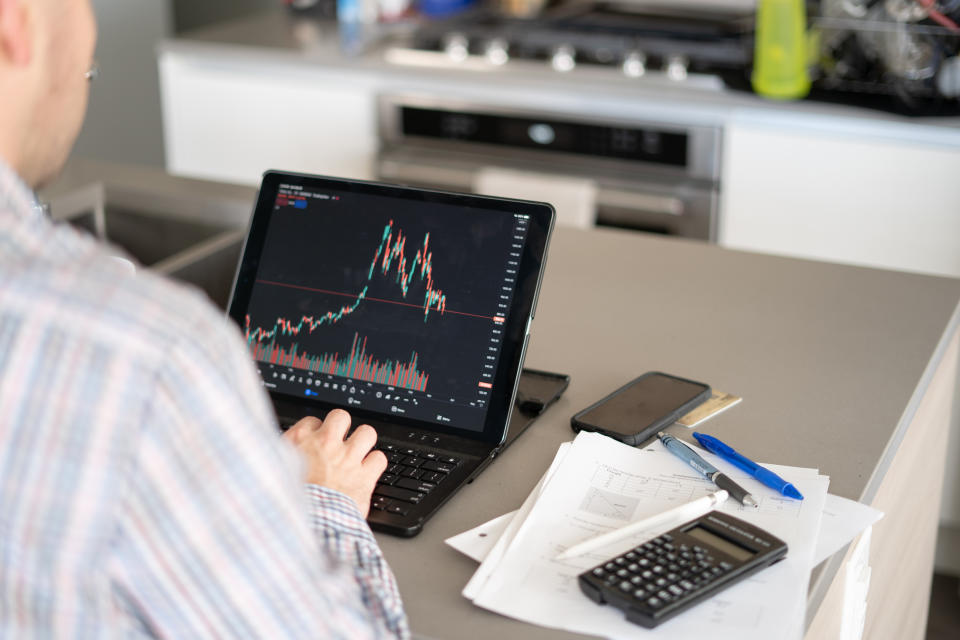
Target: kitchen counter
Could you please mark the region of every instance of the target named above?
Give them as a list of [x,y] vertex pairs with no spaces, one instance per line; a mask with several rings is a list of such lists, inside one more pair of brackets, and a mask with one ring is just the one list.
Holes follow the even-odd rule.
[[591,109],[631,118],[642,118],[646,112],[657,121],[667,112],[684,123],[723,125],[737,118],[820,127],[840,127],[852,134],[921,141],[960,147],[960,117],[932,118],[910,118],[875,110],[809,101],[782,102],[763,99],[750,93],[728,90],[713,81],[694,83],[692,88],[653,75],[629,81],[616,69],[597,69],[583,65],[566,74],[549,72],[546,64],[512,62],[494,71],[428,68],[387,63],[386,49],[377,46],[360,56],[342,54],[336,24],[298,17],[278,8],[231,22],[184,34],[160,43],[159,55],[201,56],[211,64],[241,64],[275,73],[277,64],[313,69],[342,73],[345,81],[356,82],[359,74],[383,90],[466,92],[473,97],[493,99],[508,89],[513,100],[533,108],[547,106],[554,110],[579,110],[587,101]]
[[[830,478],[830,493],[871,504],[886,513],[872,533],[870,595],[865,638],[921,637],[926,613],[950,411],[957,398],[957,367],[960,355],[960,280],[752,254],[691,241],[615,231],[558,228],[554,234],[526,361],[527,366],[571,374],[571,385],[563,397],[467,488],[462,490],[412,539],[377,536],[397,576],[415,634],[422,637],[558,638],[574,636],[523,624],[474,607],[459,594],[477,565],[443,544],[444,539],[519,506],[549,464],[559,443],[571,439],[569,416],[645,370],[661,370],[696,379],[745,398],[740,405],[708,421],[708,429],[762,461],[817,468]],[[166,217],[217,224],[240,236],[253,205],[253,189],[166,176],[155,170],[75,161],[42,195],[59,203],[92,181],[105,185],[107,210],[113,205],[148,212],[164,208]],[[845,555],[841,551],[813,571],[808,597],[807,638],[838,637]],[[211,297],[224,300],[236,265],[236,252],[197,264],[187,280],[209,284]]]
[[[644,371],[659,370],[709,382],[715,388],[744,396],[743,403],[706,422],[706,429],[760,460],[817,469],[830,477],[829,492],[877,506],[886,516],[873,527],[870,560],[872,570],[865,639],[922,637],[928,600],[945,444],[951,405],[957,394],[956,373],[960,340],[960,281],[735,252],[696,242],[611,231],[556,229],[526,360],[527,366],[571,374],[571,385],[562,398],[470,485],[453,497],[413,540],[377,535],[396,574],[416,634],[426,638],[571,638],[579,636],[518,623],[474,606],[459,593],[478,565],[442,543],[444,539],[518,507],[548,466],[561,442],[571,439],[569,416]],[[843,551],[813,571],[808,604],[808,638],[838,638],[843,595],[830,590],[843,573]],[[675,425],[674,435],[689,432]]]

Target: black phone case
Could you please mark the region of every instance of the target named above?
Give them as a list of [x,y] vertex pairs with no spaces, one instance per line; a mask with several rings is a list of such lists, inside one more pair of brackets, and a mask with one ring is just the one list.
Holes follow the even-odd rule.
[[[632,446],[638,446],[655,435],[660,430],[670,425],[710,397],[712,388],[704,383],[661,372],[653,371],[644,374],[628,382],[613,392],[574,415],[571,419],[571,427],[576,433],[582,430],[597,432]],[[600,426],[582,422],[581,417],[636,384],[643,379],[653,375],[658,375],[705,387],[703,391],[669,413],[658,419],[635,434],[629,435],[607,430]]]

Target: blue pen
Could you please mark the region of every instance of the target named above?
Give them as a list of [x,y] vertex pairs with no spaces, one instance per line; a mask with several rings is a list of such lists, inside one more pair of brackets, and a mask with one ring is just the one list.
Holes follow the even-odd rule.
[[665,448],[712,482],[719,488],[727,491],[730,496],[745,506],[757,508],[759,504],[746,490],[705,460],[688,445],[672,436],[659,432],[658,437]]
[[721,441],[711,436],[694,431],[693,436],[701,446],[750,474],[760,482],[785,496],[800,500],[804,497],[794,486],[773,472],[750,460]]

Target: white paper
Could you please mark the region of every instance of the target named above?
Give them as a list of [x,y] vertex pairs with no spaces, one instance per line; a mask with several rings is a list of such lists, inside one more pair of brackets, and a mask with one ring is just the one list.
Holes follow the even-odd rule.
[[[594,565],[640,542],[629,538],[576,558],[556,562],[555,556],[574,543],[714,491],[714,485],[688,468],[658,443],[641,451],[596,434],[580,433],[533,506],[526,504],[509,523],[500,552],[489,554],[478,571],[479,578],[464,593],[478,605],[512,617],[545,626],[615,638],[637,636],[638,627],[626,621],[619,610],[594,604],[580,593],[575,576]],[[788,558],[644,635],[681,638],[738,638],[801,637],[809,576],[828,480],[812,470],[771,466],[775,471],[789,477],[807,499],[798,501],[776,496],[740,471],[728,474],[760,499],[760,509],[747,509],[729,500],[722,509],[755,524],[788,542]],[[727,468],[707,453],[707,457],[725,472]]]
[[511,520],[519,511],[515,510],[495,518],[472,529],[446,539],[445,543],[461,553],[478,562],[482,562],[505,532]]
[[869,506],[838,496],[828,494],[824,509],[822,522],[816,545],[813,564],[819,564],[840,550],[858,535],[883,517],[883,513]]
[[511,520],[503,533],[486,555],[485,560],[468,582],[462,593],[468,599],[473,600],[483,587],[491,573],[497,566],[522,525],[548,483],[568,453],[571,447],[571,443],[562,443],[550,466],[517,512],[516,516]]

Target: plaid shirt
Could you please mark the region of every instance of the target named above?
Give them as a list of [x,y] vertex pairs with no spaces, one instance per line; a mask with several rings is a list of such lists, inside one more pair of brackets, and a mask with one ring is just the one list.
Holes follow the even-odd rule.
[[277,435],[276,423],[240,334],[199,295],[145,272],[133,275],[87,237],[43,217],[30,190],[0,160],[0,638],[98,637],[232,638],[358,638],[409,635],[396,584],[369,529],[352,500],[337,492],[301,482],[302,464],[294,448]]

